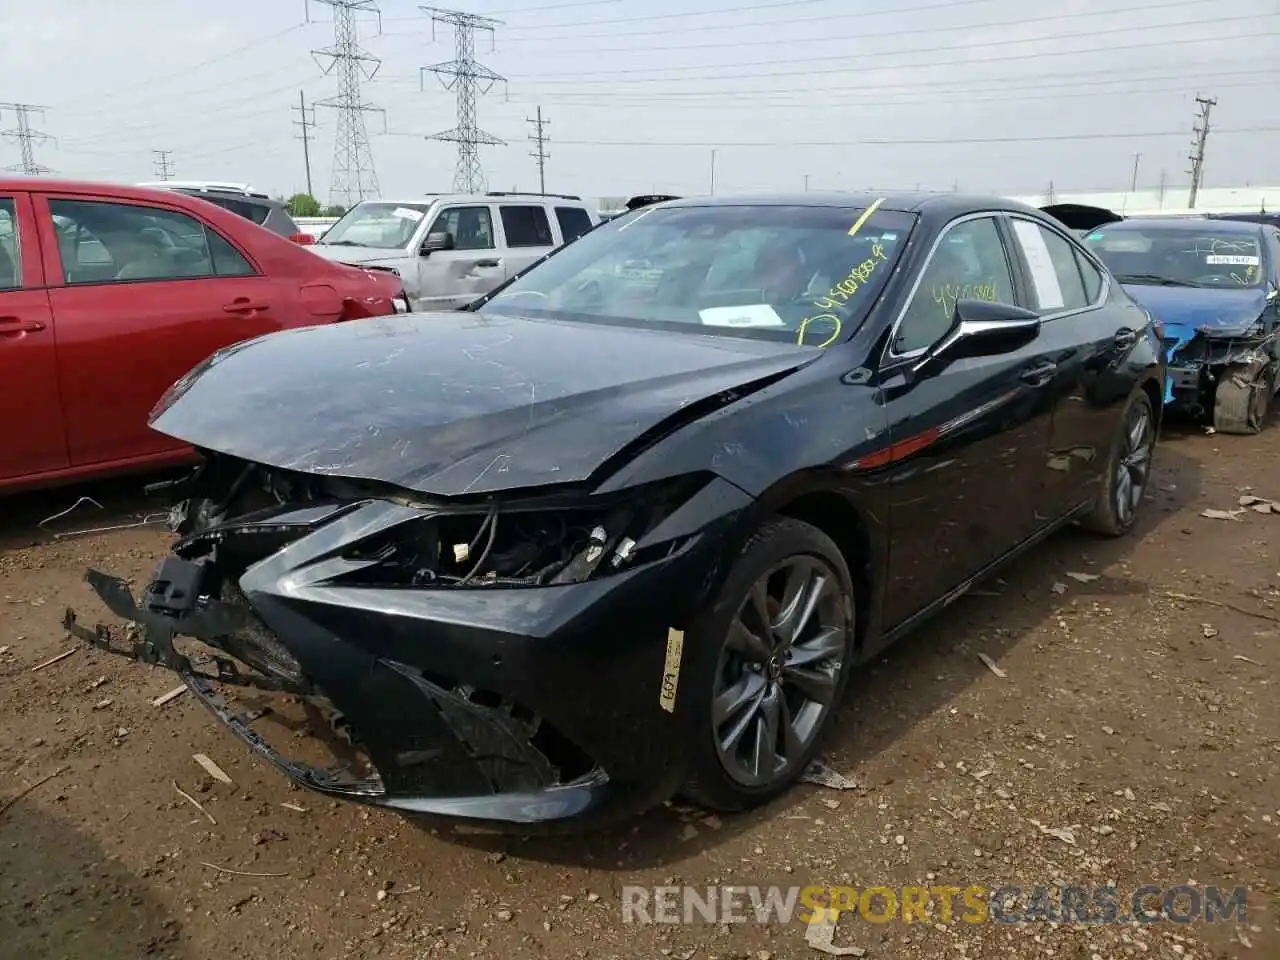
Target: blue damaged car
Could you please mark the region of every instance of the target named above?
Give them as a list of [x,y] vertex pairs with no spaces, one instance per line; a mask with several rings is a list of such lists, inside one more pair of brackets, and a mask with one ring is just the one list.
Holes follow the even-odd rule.
[[1096,227],[1085,236],[1084,242],[1110,269],[1129,294],[1161,324],[1168,361],[1166,404],[1208,421],[1221,433],[1252,434],[1262,430],[1274,402],[1280,368],[1280,300],[1276,297],[1280,276],[1280,231],[1264,223],[1202,218],[1150,218],[1119,220]]

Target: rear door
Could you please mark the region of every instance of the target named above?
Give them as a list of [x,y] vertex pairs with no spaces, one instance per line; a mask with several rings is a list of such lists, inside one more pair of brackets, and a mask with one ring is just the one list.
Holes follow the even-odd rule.
[[31,200],[26,192],[0,194],[0,481],[62,470],[70,464],[58,385],[57,347]]
[[556,206],[555,213],[563,244],[568,243],[591,231],[594,225],[588,212],[580,207]]
[[1041,480],[1045,493],[1036,521],[1041,526],[1094,497],[1124,403],[1137,381],[1138,371],[1126,368],[1127,355],[1141,337],[1148,320],[1144,311],[1126,298],[1110,298],[1107,275],[1072,238],[1041,221],[1012,214],[1011,221],[1016,239],[1015,250],[1032,297],[1028,307],[1044,317],[1040,340],[1054,369],[1051,386],[1053,409],[1050,449]]
[[246,253],[207,223],[177,207],[99,197],[52,195],[35,200],[47,275],[51,278],[50,301],[58,331],[62,397],[70,459],[73,466],[128,460],[182,450],[177,442],[148,429],[148,411],[172,383],[213,352],[233,343],[281,328],[290,306],[281,302],[281,290],[250,261]]
[[452,310],[467,305],[500,284],[505,278],[505,265],[495,229],[493,207],[483,204],[460,204],[442,207],[426,234],[447,233],[453,238],[453,249],[432,251],[419,263],[419,299],[412,305],[419,310]]
[[893,455],[900,463],[891,478],[893,536],[885,613],[886,624],[897,626],[1031,536],[1050,431],[1049,373],[1038,341],[1010,353],[957,359],[936,373],[916,379],[910,371],[951,328],[957,299],[979,299],[1022,306],[1025,300],[1000,214],[965,215],[946,226],[938,238],[895,327],[881,364],[881,391],[890,426]]
[[539,204],[501,203],[499,207],[503,239],[506,278],[513,277],[553,250],[558,245],[546,207]]

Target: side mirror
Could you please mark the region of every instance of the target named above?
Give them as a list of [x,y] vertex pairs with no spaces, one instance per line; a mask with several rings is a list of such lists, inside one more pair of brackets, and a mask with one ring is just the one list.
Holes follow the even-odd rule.
[[435,251],[445,251],[454,249],[455,243],[453,235],[446,231],[428,233],[421,246],[419,254],[426,256]]
[[945,366],[952,361],[966,357],[993,356],[1014,352],[1035,340],[1041,328],[1041,318],[1035,313],[1013,305],[963,298],[956,303],[952,328],[917,364],[912,371],[916,377]]

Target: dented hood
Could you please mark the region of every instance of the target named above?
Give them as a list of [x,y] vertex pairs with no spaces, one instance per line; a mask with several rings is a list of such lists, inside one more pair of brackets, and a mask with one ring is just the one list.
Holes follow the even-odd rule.
[[152,412],[152,428],[195,446],[284,469],[380,481],[427,494],[454,496],[584,480],[628,444],[696,402],[795,369],[823,354],[820,348],[701,334],[632,329],[601,324],[483,318],[465,313],[400,315],[285,331],[232,346],[211,357],[173,386]]
[[1265,291],[1260,288],[1204,288],[1163,286],[1134,283],[1122,285],[1126,292],[1164,325],[1168,337],[1188,340],[1202,328],[1230,335],[1246,329],[1261,317],[1266,307]]

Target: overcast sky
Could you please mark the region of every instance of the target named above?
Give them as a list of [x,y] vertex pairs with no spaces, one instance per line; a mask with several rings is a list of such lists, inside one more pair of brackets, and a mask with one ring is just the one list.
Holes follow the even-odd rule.
[[[714,153],[716,193],[812,189],[923,187],[1011,193],[1128,188],[1137,160],[1139,186],[1186,186],[1196,94],[1216,97],[1206,164],[1206,186],[1238,186],[1280,182],[1280,4],[1275,0],[1058,0],[1040,5],[1022,0],[786,0],[459,0],[459,8],[502,19],[492,39],[480,34],[476,52],[483,64],[508,78],[479,100],[479,124],[507,145],[481,148],[490,189],[538,188],[526,121],[541,104],[550,134],[547,189],[597,197],[649,192],[697,193],[709,190]],[[152,149],[170,149],[176,177],[236,180],[286,195],[305,186],[303,151],[293,122],[300,89],[311,102],[336,91],[309,52],[332,42],[331,8],[302,0],[114,0],[0,0],[0,100],[46,105],[38,126],[58,141],[37,145],[37,159],[61,175],[131,181],[153,179]],[[387,111],[367,120],[382,194],[410,196],[451,189],[457,149],[422,136],[456,125],[455,98],[431,75],[421,87],[418,67],[453,58],[454,37],[407,0],[381,0],[382,23],[362,17],[361,44],[383,62],[364,96]],[[337,116],[321,108],[311,154],[315,192],[328,198]],[[0,141],[0,166],[18,162],[17,144]]]

